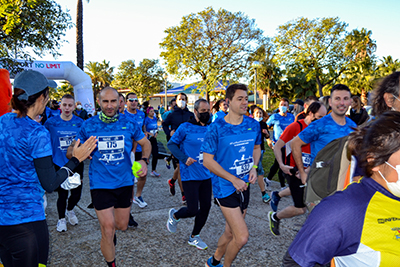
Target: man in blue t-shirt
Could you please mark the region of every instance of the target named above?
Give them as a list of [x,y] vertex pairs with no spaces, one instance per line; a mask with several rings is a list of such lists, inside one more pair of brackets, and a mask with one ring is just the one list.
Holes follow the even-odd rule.
[[[102,109],[99,115],[92,117],[84,122],[76,138],[83,142],[91,136],[96,136],[98,141],[98,145],[91,156],[91,161],[89,169],[89,174],[92,202],[94,207],[99,221],[102,234],[101,245],[101,250],[107,262],[108,266],[115,266],[115,246],[116,242],[115,229],[126,230],[128,225],[134,181],[134,176],[131,170],[132,164],[130,154],[133,148],[134,142],[138,142],[142,147],[143,158],[135,160],[141,164],[141,169],[136,173],[140,176],[147,176],[147,166],[151,148],[150,143],[136,123],[132,122],[123,114],[118,114],[119,98],[118,91],[110,87],[106,87],[99,92],[98,103]],[[72,144],[68,150],[67,157],[72,155]]]
[[225,254],[224,265],[229,267],[241,248],[246,244],[249,236],[248,228],[244,219],[249,201],[250,190],[249,183],[255,183],[257,179],[257,173],[256,169],[261,155],[261,132],[259,123],[250,117],[244,116],[247,111],[248,102],[247,87],[242,84],[231,84],[226,91],[226,97],[229,103],[229,112],[224,118],[217,120],[209,126],[204,142],[201,148],[203,152],[203,165],[213,173],[212,182],[214,196],[219,205],[226,220],[225,231],[218,241],[218,247],[213,256],[208,259],[206,266],[223,266],[219,263]]
[[[67,150],[69,146],[73,141],[78,133],[82,125],[84,120],[73,114],[75,106],[75,101],[73,95],[67,94],[61,98],[61,105],[60,107],[62,112],[60,116],[53,116],[46,121],[44,125],[50,133],[52,149],[53,160],[56,171],[57,171],[69,161],[66,156]],[[74,225],[78,224],[78,219],[74,213],[73,209],[79,201],[81,197],[82,188],[82,184],[74,189],[70,190],[71,194],[69,198],[68,197],[69,192],[60,187],[57,188],[58,195],[57,204],[57,208],[59,219],[57,225],[57,231],[60,232],[67,231],[67,225],[66,216],[70,225]],[[74,171],[74,172],[78,172],[82,180],[83,176],[84,164],[82,161]]]
[[293,140],[291,143],[292,153],[294,159],[298,167],[301,179],[304,185],[306,183],[307,175],[306,171],[304,169],[302,159],[301,147],[307,144],[311,145],[311,165],[319,151],[332,141],[338,138],[344,137],[353,131],[352,127],[356,128],[357,126],[352,120],[346,117],[346,113],[351,103],[351,93],[349,88],[346,85],[338,84],[332,87],[329,102],[332,112],[326,116],[312,123],[297,136]]
[[[144,112],[138,109],[138,98],[136,94],[131,92],[126,95],[127,108],[124,113],[127,118],[133,122],[137,123],[137,124],[142,131],[144,131],[144,121],[146,116]],[[144,208],[148,205],[143,199],[141,195],[146,181],[146,176],[142,177],[139,177],[137,180],[136,195],[134,196],[133,203],[137,204],[140,208]],[[135,144],[133,150],[134,156],[136,160],[142,158],[142,148],[139,144]]]

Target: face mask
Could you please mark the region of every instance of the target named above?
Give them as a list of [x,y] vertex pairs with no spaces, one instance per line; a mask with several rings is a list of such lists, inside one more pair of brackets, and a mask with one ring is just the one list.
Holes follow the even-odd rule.
[[210,114],[209,112],[205,112],[203,113],[198,113],[200,122],[204,123],[205,124],[209,122],[210,118]]
[[287,111],[287,107],[286,106],[283,106],[279,107],[279,108],[282,113],[286,113]]
[[177,100],[176,103],[179,108],[185,108],[186,104],[187,103],[183,100]]
[[82,109],[82,105],[77,105],[77,109],[80,109],[78,110]]
[[381,173],[382,172],[378,171],[379,173],[386,182],[389,190],[392,194],[398,197],[400,197],[400,165],[396,165],[396,168],[392,166],[392,165],[387,162],[385,163],[391,167],[391,168],[395,169],[398,175],[398,180],[395,182],[388,182],[385,178]]
[[261,117],[257,118],[255,118],[256,121],[261,122],[263,118]]

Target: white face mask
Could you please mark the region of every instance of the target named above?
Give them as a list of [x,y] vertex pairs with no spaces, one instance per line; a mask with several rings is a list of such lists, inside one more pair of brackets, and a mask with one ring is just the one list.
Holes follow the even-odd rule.
[[400,197],[400,165],[396,165],[396,168],[392,166],[392,165],[387,162],[385,163],[391,167],[391,168],[395,169],[398,175],[398,180],[395,182],[388,182],[385,178],[381,173],[382,172],[378,171],[379,173],[386,182],[389,190],[392,194],[398,197]]
[[77,105],[77,109],[80,109],[78,110],[82,109],[82,105]]
[[256,121],[261,122],[263,118],[261,117],[257,118],[255,118]]
[[182,100],[177,100],[176,103],[179,108],[185,108],[186,104],[186,101]]

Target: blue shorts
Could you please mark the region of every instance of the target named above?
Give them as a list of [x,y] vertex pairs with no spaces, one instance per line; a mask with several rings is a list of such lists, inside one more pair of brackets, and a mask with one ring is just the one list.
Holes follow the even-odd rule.
[[258,161],[257,175],[260,176],[260,175],[264,176],[264,171],[263,169],[262,162],[264,151],[262,149],[261,153],[261,156],[259,162]]

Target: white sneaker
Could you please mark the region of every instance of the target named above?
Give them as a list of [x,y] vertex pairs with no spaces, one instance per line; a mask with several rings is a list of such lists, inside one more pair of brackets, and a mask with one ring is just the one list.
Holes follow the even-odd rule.
[[135,196],[132,202],[136,204],[141,208],[145,208],[147,205],[147,204],[140,195],[140,197],[137,197]]
[[263,179],[265,187],[264,186],[265,190],[266,191],[271,191],[270,187],[271,183],[271,181],[266,177],[263,178]]
[[67,230],[67,226],[65,218],[61,218],[63,219],[59,219],[57,223],[57,231],[60,232],[66,232]]
[[75,214],[73,210],[70,211],[66,210],[66,217],[68,218],[68,222],[72,225],[77,225],[78,223],[78,219]]

